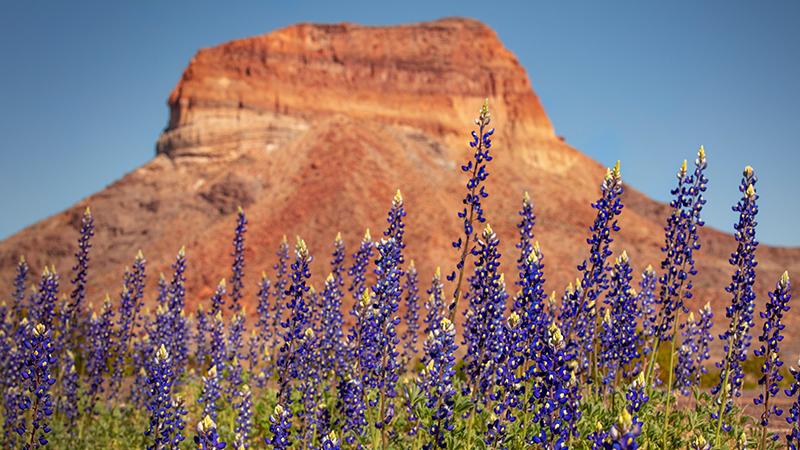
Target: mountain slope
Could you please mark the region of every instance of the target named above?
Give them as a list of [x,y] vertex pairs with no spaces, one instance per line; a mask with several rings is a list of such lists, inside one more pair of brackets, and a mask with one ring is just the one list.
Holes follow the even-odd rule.
[[[182,244],[187,246],[189,308],[206,299],[218,279],[229,274],[232,229],[237,205],[244,206],[250,223],[247,238],[247,286],[251,306],[258,274],[274,263],[274,252],[283,234],[304,236],[316,258],[314,269],[323,278],[333,238],[340,230],[351,253],[367,227],[378,237],[395,189],[401,188],[407,205],[407,254],[416,261],[425,281],[437,265],[449,272],[456,256],[450,244],[460,230],[456,214],[465,181],[457,167],[467,156],[468,131],[483,98],[488,96],[497,130],[488,184],[487,218],[501,238],[509,280],[514,270],[517,212],[524,191],[529,191],[538,211],[536,233],[544,251],[549,288],[560,291],[575,275],[575,266],[585,257],[587,229],[594,216],[590,203],[597,197],[604,168],[558,138],[519,61],[487,26],[469,19],[446,19],[433,22],[389,27],[302,24],[197,52],[169,98],[170,122],[159,139],[154,159],[69,209],[34,225],[0,243],[0,277],[10,281],[18,256],[24,253],[35,270],[54,263],[66,282],[81,212],[90,204],[97,223],[89,296],[97,304],[106,291],[117,292],[123,270],[140,247],[151,262],[150,279],[167,267]],[[637,270],[659,262],[666,208],[627,185],[621,235],[614,244],[615,250],[627,249]],[[698,262],[697,303],[711,301],[719,318],[728,299],[723,289],[729,280],[728,255],[735,247],[731,236],[705,228]],[[759,247],[759,309],[770,287],[784,269],[800,274],[800,249],[787,249]],[[800,350],[798,335],[788,326],[790,350]],[[652,169],[676,171],[676,166]]]

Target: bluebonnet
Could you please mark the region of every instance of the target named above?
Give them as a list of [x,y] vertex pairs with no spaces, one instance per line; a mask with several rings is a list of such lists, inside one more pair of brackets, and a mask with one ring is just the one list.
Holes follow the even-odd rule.
[[[760,424],[762,428],[762,447],[763,449],[770,415],[781,416],[783,411],[775,404],[770,405],[770,399],[774,400],[779,392],[778,384],[783,380],[780,369],[784,363],[780,357],[780,343],[783,339],[783,331],[785,327],[783,320],[784,314],[790,310],[788,303],[791,297],[789,276],[788,272],[784,272],[776,284],[776,288],[769,294],[769,298],[764,311],[759,314],[764,321],[761,337],[759,336],[760,347],[754,351],[755,356],[760,357],[764,359],[761,369],[762,376],[758,380],[759,385],[763,386],[764,392],[759,394],[754,400],[755,405],[763,405]],[[778,439],[776,434],[773,439]]]
[[430,436],[430,441],[425,444],[424,449],[442,448],[446,447],[445,435],[454,429],[454,407],[456,390],[454,386],[455,370],[455,358],[454,353],[457,348],[455,340],[456,335],[453,323],[445,317],[440,319],[440,325],[436,327],[429,333],[424,342],[423,347],[426,354],[427,363],[417,378],[417,383],[425,395],[425,405],[431,411],[430,415],[425,417],[424,427]]
[[587,440],[592,443],[591,448],[593,450],[603,450],[607,442],[608,437],[609,433],[601,422],[597,421],[593,432],[587,435]]
[[333,251],[330,263],[331,269],[331,274],[336,282],[336,286],[339,291],[338,294],[341,296],[345,295],[342,291],[344,284],[343,275],[347,270],[345,266],[346,252],[345,245],[340,232],[337,234],[334,240],[334,251]]
[[408,367],[412,359],[417,353],[417,347],[419,327],[419,300],[418,275],[413,259],[405,273],[405,281],[403,288],[405,295],[405,312],[403,316],[403,322],[406,328],[402,335],[401,340],[403,344],[401,359],[401,367],[405,369]]
[[30,321],[34,323],[42,323],[48,330],[52,330],[55,324],[56,314],[56,303],[58,295],[59,285],[59,277],[54,268],[45,267],[42,273],[38,287],[38,290],[34,292],[29,301],[30,305],[29,309]]
[[381,430],[381,436],[385,439],[386,428],[394,416],[394,399],[396,395],[396,385],[399,375],[399,365],[397,348],[399,341],[396,329],[399,322],[397,315],[400,297],[402,293],[400,278],[401,272],[399,265],[401,258],[401,249],[392,237],[381,241],[377,246],[379,255],[375,262],[376,283],[372,288],[374,298],[371,304],[371,310],[365,325],[360,358],[361,366],[364,371],[364,380],[367,387],[377,390],[379,395],[378,413],[374,426]]
[[602,383],[608,385],[615,384],[619,373],[627,367],[640,356],[636,345],[639,340],[637,298],[630,285],[632,278],[632,271],[627,253],[623,251],[616,261],[611,274],[610,286],[605,299],[608,320],[604,320],[600,331],[601,351],[599,362],[603,365],[606,372]]
[[132,362],[132,368],[134,373],[133,380],[128,398],[133,405],[140,406],[144,406],[146,400],[147,382],[147,375],[146,368],[152,355],[153,343],[150,336],[155,337],[152,330],[153,326],[151,316],[147,308],[142,315],[142,324],[143,332],[133,341]]
[[571,336],[574,329],[583,327],[581,321],[586,319],[589,314],[583,314],[585,309],[593,310],[595,306],[593,303],[590,305],[580,304],[583,297],[583,291],[580,279],[576,279],[575,282],[570,282],[566,288],[561,298],[561,304],[558,311],[558,320],[565,336]]
[[576,423],[580,418],[578,384],[574,369],[575,354],[567,345],[559,328],[554,322],[547,326],[546,342],[532,368],[533,381],[528,401],[534,411],[533,420],[538,426],[538,433],[532,437],[532,442],[539,446],[555,449],[568,449],[570,438],[577,436]]
[[436,327],[443,316],[445,308],[444,301],[444,286],[441,277],[441,269],[437,267],[432,279],[430,288],[426,291],[428,298],[425,304],[426,314],[424,319],[425,327],[424,331],[426,335],[430,333]]
[[[491,448],[506,448],[509,437],[507,433],[509,426],[517,422],[519,409],[526,413],[524,397],[525,389],[522,382],[527,374],[526,368],[522,366],[525,353],[531,351],[527,345],[521,325],[522,318],[515,310],[509,314],[504,332],[503,348],[495,358],[494,386],[489,392],[488,398],[493,406],[484,436],[484,443]],[[538,346],[534,352],[540,351],[542,347]]]
[[79,403],[79,387],[80,381],[76,366],[75,356],[70,350],[64,351],[64,371],[61,382],[61,395],[58,401],[58,411],[65,416],[68,429],[72,429],[76,422],[80,414]]
[[[590,235],[586,242],[590,245],[589,257],[576,267],[582,275],[576,286],[580,291],[580,296],[577,300],[576,305],[582,313],[569,317],[570,323],[565,331],[570,333],[567,337],[570,343],[578,346],[579,357],[584,367],[588,365],[589,355],[591,355],[594,374],[592,382],[596,385],[600,383],[598,362],[600,347],[599,343],[597,302],[601,293],[608,287],[608,258],[611,254],[610,245],[614,240],[611,234],[620,231],[616,217],[622,212],[623,207],[621,199],[623,188],[619,162],[612,168],[607,169],[601,188],[601,196],[591,207],[597,211],[594,223],[589,227]],[[595,387],[599,392],[600,386]]]
[[642,356],[649,356],[651,352],[652,339],[656,331],[657,312],[656,305],[657,305],[656,292],[658,280],[658,276],[652,266],[648,265],[641,274],[641,279],[639,282],[639,291],[637,295],[637,301],[641,315],[641,323],[642,329],[641,338]]
[[[258,302],[257,306],[258,318],[255,326],[254,335],[254,339],[250,341],[253,346],[251,358],[251,371],[255,374],[261,362],[269,363],[269,356],[268,347],[274,338],[274,333],[275,329],[271,327],[272,320],[270,306],[270,295],[271,283],[266,273],[262,273],[257,294]],[[260,379],[265,379],[270,368],[266,365],[263,370],[258,373]]]
[[393,198],[392,205],[388,213],[387,221],[388,227],[384,232],[384,236],[395,240],[396,244],[400,250],[400,263],[403,263],[402,250],[406,247],[403,238],[405,233],[403,218],[406,214],[403,197],[399,189],[398,189]]
[[534,362],[545,344],[545,337],[547,326],[550,322],[544,310],[544,306],[547,296],[543,291],[544,277],[543,253],[537,241],[529,244],[526,256],[520,264],[520,278],[517,282],[520,289],[512,304],[512,311],[507,320],[507,324],[501,361],[495,373],[496,383],[501,393],[495,404],[494,413],[496,417],[492,429],[495,440],[500,437],[498,432],[505,430],[504,422],[513,423],[517,419],[515,409],[527,413],[528,409],[525,399],[527,382],[534,372]]
[[369,229],[367,229],[358,249],[353,255],[353,263],[348,270],[348,274],[351,278],[351,283],[348,289],[357,304],[366,289],[366,275],[375,245],[371,237]]
[[202,304],[199,304],[195,312],[195,331],[194,335],[195,347],[195,360],[197,364],[201,366],[205,365],[207,357],[210,351],[210,346],[208,341],[209,321],[209,316]]
[[101,394],[105,392],[104,382],[109,358],[114,345],[112,338],[114,312],[112,308],[110,298],[107,296],[104,302],[100,316],[93,312],[89,324],[88,338],[89,342],[89,352],[86,365],[87,385],[86,395],[88,402],[86,408],[86,413],[95,414],[95,406]]
[[274,450],[284,450],[290,448],[291,443],[290,439],[291,429],[291,421],[292,413],[280,404],[276,405],[272,414],[269,418],[270,424],[269,428],[272,433],[272,438],[265,439],[267,445],[271,445]]
[[242,354],[243,340],[243,334],[245,331],[245,313],[243,309],[238,312],[234,313],[228,332],[227,361],[226,365],[227,371],[227,375],[226,379],[227,383],[226,392],[228,401],[231,402],[243,381],[243,367],[241,363],[241,359],[247,356]]
[[226,283],[223,278],[218,284],[216,289],[211,299],[212,306],[210,313],[216,311],[213,315],[209,315],[209,347],[212,365],[217,367],[218,371],[223,372],[226,370],[228,361],[227,357],[225,341],[225,326],[221,308],[222,300],[226,294]]
[[349,378],[341,380],[337,389],[339,398],[338,410],[340,409],[344,417],[342,427],[343,440],[348,444],[353,445],[359,443],[363,438],[365,429],[369,423],[366,418],[366,412],[367,406],[365,400],[365,391],[363,383],[360,376],[353,376]]
[[184,438],[182,432],[185,425],[182,417],[186,412],[180,399],[174,396],[175,372],[173,366],[173,361],[164,345],[161,345],[148,365],[147,374],[148,396],[146,405],[150,415],[148,427],[144,435],[150,437],[152,444],[148,446],[148,450],[176,447]]
[[700,377],[707,372],[703,362],[710,358],[709,345],[713,338],[711,331],[713,314],[709,303],[698,311],[699,318],[696,319],[694,314],[690,312],[682,331],[683,339],[677,353],[677,363],[674,368],[675,376],[674,387],[680,390],[682,394],[686,396],[690,395],[692,389],[700,384]]
[[119,318],[117,324],[116,338],[112,352],[113,356],[110,383],[110,398],[115,398],[121,385],[125,363],[125,358],[129,351],[131,339],[137,328],[144,293],[146,274],[146,262],[141,251],[139,251],[134,261],[132,270],[126,270],[123,282],[123,287],[120,296]]
[[518,258],[519,270],[522,271],[528,255],[532,248],[534,236],[534,229],[536,218],[534,211],[534,206],[528,192],[523,193],[522,207],[518,214],[521,218],[517,226],[520,236],[520,240],[516,247],[520,250],[520,257]]
[[325,282],[325,286],[322,293],[321,334],[319,338],[320,371],[323,376],[341,372],[340,366],[346,356],[343,352],[342,343],[342,327],[343,319],[341,310],[342,292],[333,273],[330,273]]
[[787,445],[790,450],[796,450],[800,449],[800,396],[797,395],[800,394],[800,360],[796,368],[790,368],[790,373],[792,377],[792,382],[790,387],[784,391],[785,395],[793,400],[787,416],[785,420],[791,428],[789,433],[786,435]]
[[263,349],[259,349],[259,341],[257,329],[251,329],[250,336],[248,340],[246,356],[248,363],[248,371],[246,371],[250,378],[255,380],[257,386],[261,388],[265,387],[267,379],[264,369],[260,361],[264,358]]
[[340,450],[341,446],[340,447],[340,442],[335,432],[331,431],[331,432],[324,436],[322,440],[322,450]]
[[[290,256],[289,251],[289,245],[285,234],[282,239],[276,254],[278,261],[273,267],[275,270],[275,280],[273,289],[272,318],[271,328],[274,332],[271,340],[269,353],[270,357],[277,356],[280,340],[278,338],[283,320],[287,290],[290,281],[288,278],[289,260]],[[271,364],[267,368],[269,371],[273,368]]]
[[323,306],[323,297],[316,290],[315,286],[311,284],[308,291],[306,302],[308,305],[310,315],[309,320],[312,329],[316,334],[321,328],[321,318]]
[[[354,319],[354,324],[350,329],[348,335],[348,346],[347,350],[351,358],[360,360],[359,352],[363,351],[364,334],[367,324],[371,296],[366,286],[366,274],[375,245],[367,228],[358,250],[353,255],[353,265],[348,269],[348,273],[351,278],[351,283],[348,289],[355,299],[350,314]],[[364,364],[359,364],[358,371],[363,372],[365,368]],[[360,378],[362,373],[357,373]]]
[[19,398],[19,406],[20,412],[16,429],[17,433],[23,438],[22,448],[26,450],[38,448],[48,443],[46,436],[51,430],[48,423],[48,419],[53,413],[53,405],[49,388],[56,382],[54,373],[57,369],[57,360],[54,354],[55,350],[52,340],[51,331],[43,323],[39,323],[34,326],[27,326],[21,348],[24,355],[24,362],[21,375],[22,385],[27,392]]
[[477,408],[479,403],[485,401],[486,391],[493,382],[492,378],[494,370],[493,363],[500,354],[503,343],[504,312],[506,295],[499,271],[500,255],[498,250],[499,240],[491,227],[487,224],[483,231],[481,238],[477,240],[476,248],[473,252],[476,258],[474,273],[470,278],[471,287],[466,298],[469,302],[468,309],[465,315],[464,342],[467,346],[464,371],[470,381],[467,392]]
[[448,306],[450,319],[454,318],[458,302],[461,296],[461,286],[466,266],[466,260],[473,250],[470,241],[478,236],[473,236],[475,223],[485,223],[482,200],[488,196],[484,184],[488,177],[488,163],[494,158],[491,154],[491,137],[494,133],[494,128],[488,129],[491,119],[488,104],[488,99],[486,99],[475,122],[478,130],[472,132],[472,141],[468,144],[473,153],[467,164],[461,166],[461,171],[470,177],[466,185],[467,192],[462,201],[464,207],[457,213],[463,224],[463,235],[451,244],[461,252],[454,271],[447,277],[449,281],[456,281],[451,302]]
[[202,389],[197,401],[203,405],[203,414],[216,422],[218,411],[222,408],[218,403],[221,396],[221,375],[218,371],[217,366],[213,365],[202,378],[203,384]]
[[232,255],[234,258],[232,266],[232,274],[230,278],[230,287],[229,294],[231,301],[229,308],[235,313],[241,312],[241,306],[240,301],[243,296],[244,284],[243,280],[244,276],[245,256],[245,252],[244,239],[247,227],[247,220],[243,210],[240,206],[237,211],[237,221],[233,243],[234,247]]
[[523,218],[517,225],[520,235],[520,242],[516,245],[520,250],[518,261],[519,279],[516,283],[519,287],[519,294],[515,296],[510,309],[519,316],[519,326],[514,329],[515,342],[508,343],[516,355],[516,361],[510,361],[510,370],[516,370],[521,367],[525,371],[543,344],[545,327],[547,322],[545,307],[547,295],[544,291],[544,256],[538,242],[533,242],[535,218],[533,205],[527,192],[525,192],[519,215]]
[[689,450],[711,450],[711,446],[701,434],[696,436],[693,440],[689,442]]
[[309,268],[312,258],[304,241],[298,237],[295,252],[296,258],[291,267],[291,285],[288,291],[289,299],[288,307],[290,312],[289,318],[283,322],[282,344],[277,362],[279,390],[278,398],[279,402],[287,407],[291,405],[291,396],[293,381],[302,381],[302,361],[307,352],[311,351],[304,337],[305,332],[310,326],[311,315],[306,297],[309,290],[307,281],[311,276]]
[[686,312],[685,303],[692,298],[692,279],[697,273],[695,267],[694,252],[700,248],[698,231],[704,224],[700,214],[706,201],[703,195],[707,188],[708,179],[705,175],[707,164],[705,149],[701,146],[698,152],[693,173],[688,174],[685,160],[677,174],[677,185],[671,192],[673,198],[670,203],[670,212],[665,229],[665,239],[662,251],[665,256],[661,263],[662,274],[659,280],[659,294],[657,298],[659,309],[651,342],[648,346],[651,356],[647,369],[647,378],[650,383],[655,363],[655,358],[661,342],[669,341],[674,343],[673,338],[677,331],[678,322],[676,316],[678,312]]
[[321,316],[322,321],[320,341],[322,345],[320,351],[322,361],[323,374],[328,373],[333,369],[339,377],[343,376],[344,369],[342,363],[347,357],[347,350],[343,341],[343,325],[344,319],[342,309],[342,302],[344,298],[344,282],[343,275],[347,271],[345,267],[346,249],[340,233],[337,233],[334,243],[334,249],[330,263],[331,271],[325,283],[324,291],[321,297],[322,301]]
[[618,417],[616,422],[612,427],[608,437],[608,441],[605,445],[605,449],[610,450],[634,450],[638,448],[638,444],[636,440],[642,432],[642,422],[638,421],[636,417],[631,415],[625,408]]
[[173,276],[168,286],[166,306],[167,336],[167,346],[177,379],[183,374],[188,361],[188,342],[189,332],[188,323],[184,315],[185,301],[185,277],[186,263],[185,248],[181,247],[175,261],[172,266],[173,270]]
[[79,332],[80,326],[74,322],[82,316],[82,304],[86,296],[86,290],[89,261],[89,254],[91,247],[91,239],[94,235],[94,220],[90,208],[87,206],[81,218],[81,224],[80,235],[78,241],[78,249],[75,255],[76,262],[72,269],[74,277],[70,280],[73,286],[73,290],[70,294],[70,302],[62,326],[67,327],[76,326],[70,329],[65,328],[65,332],[74,338],[72,332],[74,330]]
[[303,350],[297,354],[298,388],[301,397],[302,411],[298,415],[302,422],[304,444],[309,445],[314,442],[314,437],[320,430],[318,407],[321,397],[319,387],[321,383],[318,347],[318,339],[311,326],[307,326],[303,334],[299,347]]
[[248,385],[244,384],[240,388],[235,406],[236,414],[236,424],[234,430],[235,437],[234,444],[237,450],[249,448],[249,441],[252,425],[252,392]]
[[729,425],[724,422],[723,417],[731,410],[733,398],[740,396],[744,375],[742,364],[745,360],[751,339],[750,330],[753,325],[753,317],[755,296],[754,289],[756,260],[755,253],[758,243],[755,238],[756,217],[758,210],[756,203],[758,197],[754,186],[757,180],[752,167],[746,166],[739,189],[743,196],[732,209],[740,214],[735,229],[735,236],[738,246],[728,262],[734,267],[731,283],[725,288],[732,296],[731,305],[726,308],[726,316],[730,321],[729,327],[719,338],[724,344],[725,356],[716,366],[720,368],[719,383],[711,390],[721,408],[711,416],[717,423],[717,442],[720,429],[729,431]]
[[649,401],[649,397],[647,393],[647,387],[644,372],[640,372],[638,376],[631,382],[626,392],[626,408],[629,413],[634,416],[638,414],[643,406]]
[[22,346],[18,343],[24,343],[30,326],[27,318],[23,317],[16,329],[7,341],[3,339],[4,349],[7,353],[7,360],[3,375],[4,439],[5,448],[12,448],[16,447],[18,415],[25,412],[18,407],[23,396],[22,387],[22,372],[25,362],[25,355]]
[[24,257],[20,257],[17,265],[13,284],[14,288],[12,296],[12,303],[13,319],[17,322],[22,320],[23,316],[23,310],[25,306],[25,298],[26,288],[29,271],[29,267],[25,258]]
[[215,422],[210,416],[206,415],[198,424],[196,430],[197,432],[193,439],[196,447],[195,448],[199,450],[213,450],[224,449],[227,444],[220,439]]

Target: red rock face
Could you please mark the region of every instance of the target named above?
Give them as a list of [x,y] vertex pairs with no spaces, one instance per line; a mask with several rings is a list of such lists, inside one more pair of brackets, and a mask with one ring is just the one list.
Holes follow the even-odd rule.
[[[560,291],[576,276],[575,266],[585,257],[587,229],[594,217],[590,204],[598,195],[604,168],[558,139],[519,62],[488,27],[472,20],[450,19],[427,23],[392,27],[304,24],[198,51],[170,96],[171,120],[157,143],[158,156],[104,190],[0,243],[0,277],[10,282],[18,255],[25,254],[35,271],[55,263],[67,288],[80,213],[90,204],[98,225],[92,253],[90,299],[99,304],[106,291],[117,292],[123,270],[141,247],[148,259],[151,282],[167,267],[181,246],[187,245],[189,309],[206,300],[219,278],[228,276],[236,207],[241,204],[248,214],[246,300],[254,311],[257,276],[275,262],[274,252],[282,236],[303,235],[316,259],[313,266],[318,283],[325,277],[334,236],[341,231],[351,253],[368,226],[376,238],[385,227],[385,213],[397,188],[402,189],[407,209],[407,255],[415,260],[424,281],[440,265],[445,273],[451,271],[457,256],[450,244],[461,229],[456,214],[466,181],[457,168],[466,158],[470,127],[484,97],[488,97],[497,129],[488,185],[487,217],[501,239],[508,279],[514,279],[517,211],[524,191],[529,191],[537,210],[536,234],[545,255],[548,289]],[[661,262],[660,248],[667,208],[627,186],[620,236],[613,245],[615,251],[627,250],[636,269]],[[729,279],[728,254],[736,248],[730,236],[707,228],[703,233],[695,300],[698,305],[710,300],[719,319],[729,298],[723,289]],[[759,247],[758,309],[763,307],[767,291],[784,269],[800,274],[800,249]],[[800,350],[800,340],[792,327],[787,327],[789,352]],[[665,171],[678,170],[674,167],[652,168]]]

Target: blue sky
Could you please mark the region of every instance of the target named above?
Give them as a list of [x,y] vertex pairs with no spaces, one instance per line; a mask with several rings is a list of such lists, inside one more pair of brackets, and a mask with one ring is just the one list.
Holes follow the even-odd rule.
[[729,231],[736,218],[729,208],[737,200],[737,185],[742,166],[752,164],[760,178],[760,241],[772,244],[800,246],[800,147],[800,2],[688,1],[658,2],[629,1],[501,2],[441,1],[366,2],[176,1],[85,2],[2,0],[0,6],[0,133],[0,238],[58,211],[111,183],[153,156],[155,140],[167,121],[166,99],[195,50],[303,21],[390,24],[430,20],[446,16],[470,16],[488,23],[520,59],[557,130],[570,143],[606,165],[620,158],[626,182],[655,198],[666,201],[679,161],[692,157],[698,145],[704,143],[710,159],[707,221],[711,226]]

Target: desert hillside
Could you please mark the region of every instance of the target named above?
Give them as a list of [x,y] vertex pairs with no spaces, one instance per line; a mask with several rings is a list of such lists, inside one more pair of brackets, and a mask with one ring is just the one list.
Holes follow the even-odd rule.
[[[469,131],[483,99],[488,96],[496,130],[485,214],[501,239],[508,273],[514,272],[517,212],[524,191],[530,192],[538,217],[535,233],[545,255],[548,289],[561,291],[576,274],[575,266],[585,257],[587,229],[595,215],[589,204],[596,198],[605,168],[559,139],[518,60],[489,27],[470,19],[446,19],[432,22],[390,27],[302,24],[199,51],[189,63],[168,100],[170,116],[153,159],[95,195],[0,242],[0,276],[9,288],[18,256],[25,254],[34,271],[53,263],[67,285],[81,212],[90,204],[98,227],[92,251],[90,299],[98,304],[106,292],[117,292],[124,267],[130,264],[140,247],[150,263],[150,281],[167,268],[180,246],[187,246],[190,309],[206,300],[218,279],[229,274],[231,242],[237,206],[243,206],[250,222],[247,237],[247,292],[252,306],[258,273],[270,271],[281,236],[302,235],[316,257],[314,269],[320,280],[325,275],[334,236],[341,232],[351,254],[367,227],[378,237],[395,190],[401,188],[407,208],[407,251],[426,281],[439,264],[447,272],[457,257],[450,243],[460,229],[456,215],[465,181],[457,167],[467,158]],[[660,262],[666,207],[626,185],[622,230],[614,250],[626,249],[637,269]],[[723,289],[729,280],[728,255],[736,247],[731,236],[705,228],[698,257],[697,304],[711,302],[718,318],[729,299]],[[800,250],[760,246],[758,253],[758,310],[762,307],[768,289],[785,269],[800,275]],[[800,350],[800,333],[790,324],[786,344],[789,355]],[[653,171],[676,171],[680,160],[672,167],[652,167]],[[707,148],[711,165],[717,151]]]

